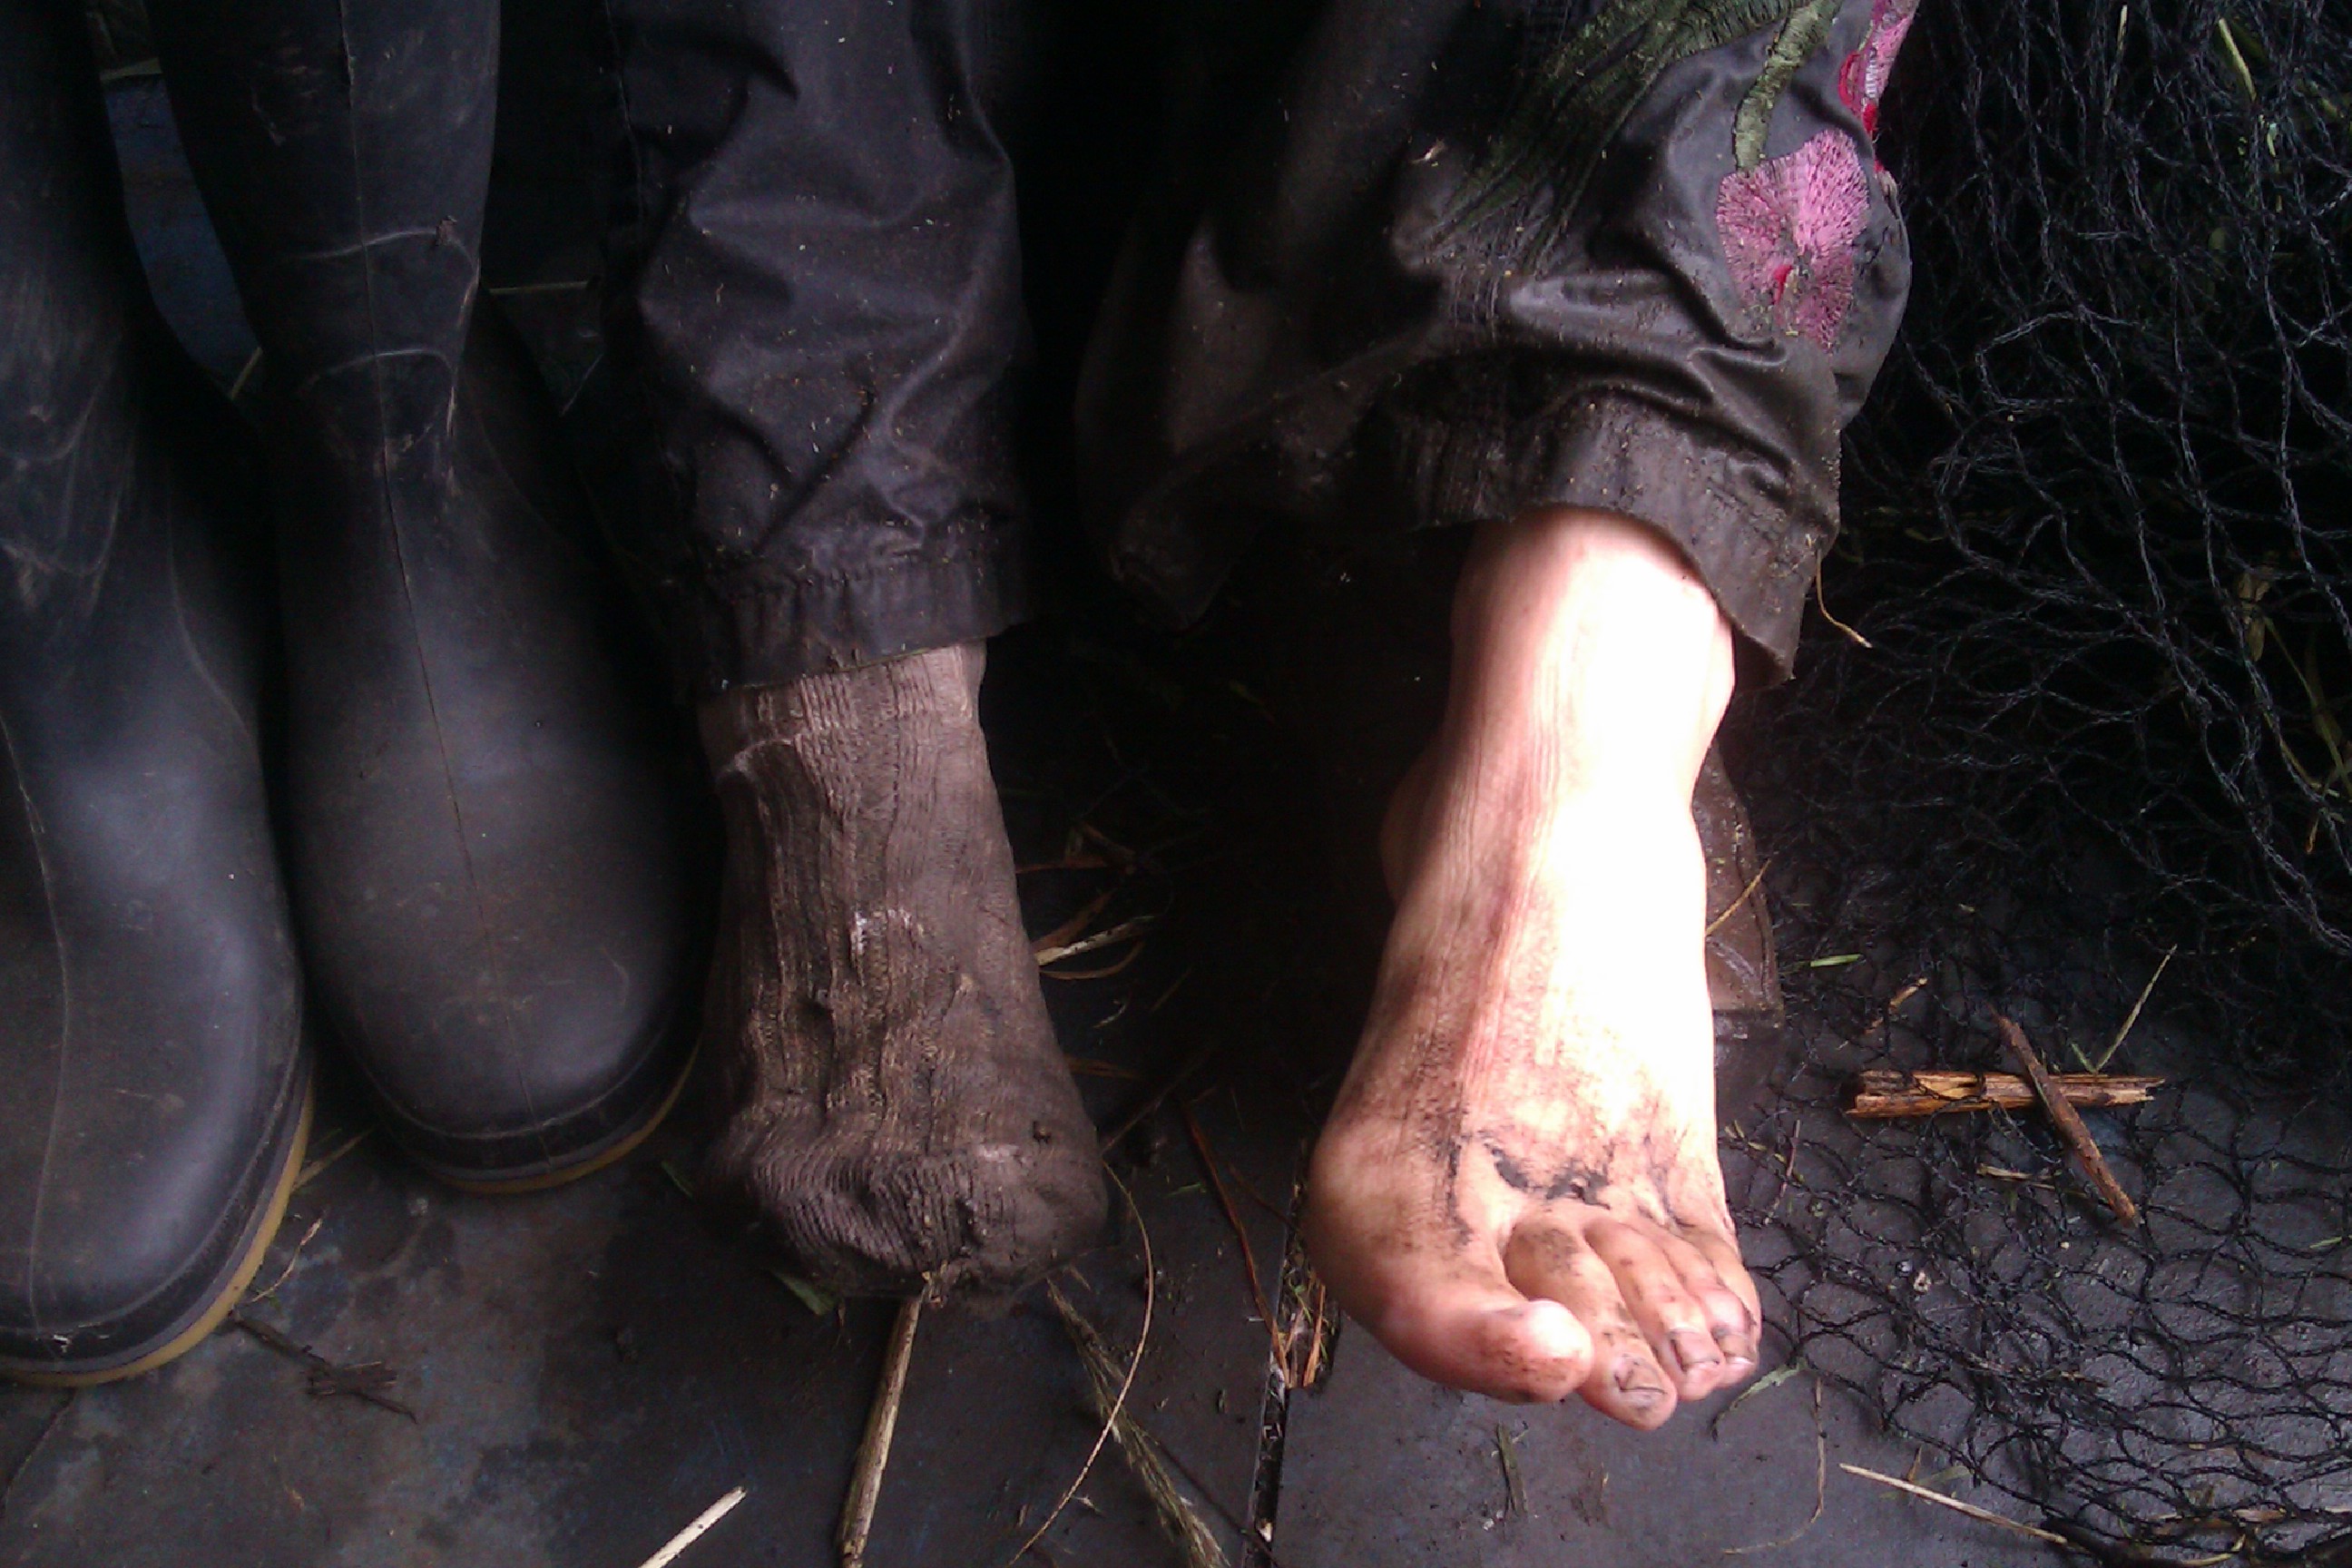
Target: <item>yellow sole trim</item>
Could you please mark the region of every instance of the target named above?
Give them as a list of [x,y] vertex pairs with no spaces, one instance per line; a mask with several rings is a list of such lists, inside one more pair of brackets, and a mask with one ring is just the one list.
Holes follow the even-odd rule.
[[194,1323],[163,1346],[125,1365],[88,1373],[8,1372],[0,1374],[19,1384],[55,1388],[84,1388],[119,1381],[148,1373],[188,1352],[214,1332],[236,1307],[257,1272],[281,1225],[305,1161],[312,1123],[314,1102],[313,1089],[306,1083],[302,1106],[286,1162],[278,1176],[252,1245],[224,1291]]

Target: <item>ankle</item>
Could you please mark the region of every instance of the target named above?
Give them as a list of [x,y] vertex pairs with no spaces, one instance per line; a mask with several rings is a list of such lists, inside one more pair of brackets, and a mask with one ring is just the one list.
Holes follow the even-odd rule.
[[845,669],[815,672],[787,682],[736,688],[704,698],[697,706],[698,728],[711,767],[724,771],[748,749],[760,744],[797,740],[850,741],[862,734],[894,735],[912,727],[978,732],[977,696],[985,662],[985,645],[974,641]]
[[1476,748],[1501,768],[1538,770],[1555,793],[1624,799],[1666,798],[1684,810],[1734,685],[1733,634],[1708,590],[1664,536],[1643,525],[1603,513],[1549,509],[1482,530],[1456,591],[1454,609],[1454,666],[1444,734],[1453,749]]

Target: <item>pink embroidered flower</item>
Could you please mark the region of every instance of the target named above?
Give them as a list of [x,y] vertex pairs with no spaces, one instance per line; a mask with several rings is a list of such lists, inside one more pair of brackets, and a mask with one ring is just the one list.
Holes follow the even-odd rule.
[[1833,352],[1854,292],[1855,248],[1868,216],[1869,186],[1853,142],[1843,131],[1824,130],[1794,152],[1727,176],[1719,189],[1716,222],[1733,277],[1748,306],[1769,319],[1780,332],[1808,339]]
[[1841,97],[1848,108],[1861,119],[1867,133],[1876,136],[1880,104],[1895,63],[1916,13],[1918,0],[1873,0],[1872,20],[1862,45],[1842,65],[1839,80]]

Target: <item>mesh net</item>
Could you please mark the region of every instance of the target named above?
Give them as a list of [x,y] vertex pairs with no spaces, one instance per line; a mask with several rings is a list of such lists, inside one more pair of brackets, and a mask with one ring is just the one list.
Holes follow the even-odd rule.
[[[1918,273],[1908,327],[1847,453],[1847,534],[1822,575],[1825,608],[1798,679],[1742,712],[1728,747],[1756,808],[1801,1025],[1815,1036],[1813,1058],[1768,1120],[1741,1128],[1735,1185],[1799,1352],[1951,1464],[2115,1561],[2352,1562],[2352,1145],[2345,1136],[2352,1018],[2352,752],[2338,704],[2352,689],[2352,10],[2336,0],[1946,0],[1923,6],[1888,112],[1888,156],[1906,188]],[[1856,1066],[2004,1068],[1991,1016],[2021,1021],[2054,1067],[2168,1073],[2174,1083],[2148,1106],[2090,1121],[2148,1223],[2122,1233],[2097,1210],[2039,1118],[1985,1114],[1864,1125],[1837,1114],[1836,1082]]]

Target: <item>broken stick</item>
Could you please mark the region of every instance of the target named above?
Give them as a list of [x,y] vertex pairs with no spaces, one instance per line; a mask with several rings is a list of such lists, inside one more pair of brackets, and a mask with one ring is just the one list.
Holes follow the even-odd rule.
[[841,1568],[862,1568],[903,1394],[924,1296],[919,1293],[901,1304],[888,1345],[882,1374],[859,1449],[836,1533]]
[[2073,1104],[2069,1102],[2034,1051],[2021,1027],[2006,1016],[1996,1016],[1995,1022],[2010,1052],[2026,1076],[2045,1110],[2075,1156],[2085,1175],[2125,1227],[2137,1227],[2139,1218],[2135,1205],[2122,1188]]
[[[2011,1074],[1932,1070],[1911,1072],[1875,1069],[1861,1072],[1854,1080],[1846,1112],[1853,1117],[1885,1119],[1928,1116],[1958,1111],[2029,1109],[2039,1101],[2030,1079]],[[2066,1103],[2077,1108],[2108,1109],[2144,1103],[2165,1080],[2156,1077],[2079,1073],[2053,1075],[2051,1080]]]

